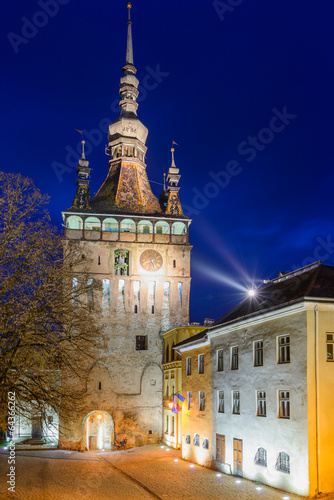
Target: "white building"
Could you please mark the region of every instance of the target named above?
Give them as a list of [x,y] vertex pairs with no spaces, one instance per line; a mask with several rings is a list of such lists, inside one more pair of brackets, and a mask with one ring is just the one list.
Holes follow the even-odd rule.
[[307,496],[334,491],[334,480],[332,460],[334,449],[334,434],[332,420],[334,409],[334,365],[333,361],[334,337],[334,268],[318,262],[292,273],[280,275],[277,279],[267,282],[253,297],[249,297],[216,322],[207,333],[211,346],[213,446],[214,467],[224,472],[238,475],[288,491]]

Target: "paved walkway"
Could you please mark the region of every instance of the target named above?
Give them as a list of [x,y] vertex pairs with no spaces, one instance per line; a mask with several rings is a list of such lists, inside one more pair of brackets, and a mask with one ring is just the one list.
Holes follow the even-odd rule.
[[8,455],[0,453],[0,499],[39,500],[144,500],[152,499],[175,500],[183,499],[202,500],[248,500],[252,499],[281,500],[287,497],[291,500],[303,498],[295,495],[285,493],[266,486],[262,486],[247,480],[242,479],[239,484],[236,477],[224,475],[218,477],[215,471],[191,464],[181,459],[180,451],[161,447],[157,445],[110,453],[90,453],[68,452],[60,450],[44,451],[22,451],[16,453],[16,493],[7,492]]

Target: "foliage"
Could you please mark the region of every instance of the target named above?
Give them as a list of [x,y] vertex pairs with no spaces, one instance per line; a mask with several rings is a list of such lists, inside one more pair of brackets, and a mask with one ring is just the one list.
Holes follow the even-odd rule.
[[[61,402],[62,413],[67,416],[75,409],[79,409],[85,389],[85,379],[88,369],[95,361],[102,337],[98,319],[100,312],[89,299],[92,294],[88,271],[89,259],[80,243],[76,245],[68,243],[52,224],[46,206],[49,197],[40,193],[31,180],[20,175],[0,172],[0,400],[3,419],[6,413],[7,393],[15,390],[17,411],[24,415],[38,414],[43,417],[52,409],[57,411]],[[75,295],[72,284],[75,271],[79,271]],[[94,282],[94,295],[100,292]],[[74,380],[80,382],[70,384]]]

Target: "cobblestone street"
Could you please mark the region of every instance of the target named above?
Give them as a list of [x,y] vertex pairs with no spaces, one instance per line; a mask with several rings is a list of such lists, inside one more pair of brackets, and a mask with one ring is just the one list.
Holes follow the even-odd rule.
[[[41,500],[114,500],[161,499],[168,500],[181,499],[214,500],[248,499],[281,500],[285,498],[296,500],[302,497],[286,493],[242,479],[237,483],[237,477],[225,475],[219,477],[215,471],[191,464],[183,460],[179,451],[156,445],[110,453],[83,453],[58,450],[50,451],[21,451],[16,453],[16,493],[7,492],[8,456],[3,451],[0,457],[1,480],[0,485],[0,499]],[[327,500],[334,498],[326,496]]]

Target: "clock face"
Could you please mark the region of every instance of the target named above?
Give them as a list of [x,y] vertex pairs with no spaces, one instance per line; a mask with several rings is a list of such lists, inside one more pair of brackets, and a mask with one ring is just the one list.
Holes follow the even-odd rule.
[[158,251],[154,250],[146,250],[141,254],[140,259],[140,263],[143,268],[147,271],[152,272],[158,271],[161,268],[163,261],[161,254]]

